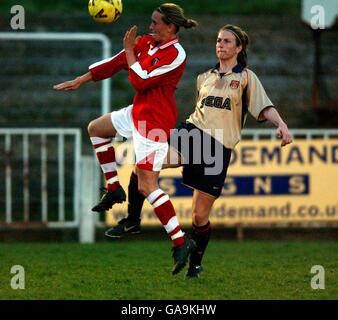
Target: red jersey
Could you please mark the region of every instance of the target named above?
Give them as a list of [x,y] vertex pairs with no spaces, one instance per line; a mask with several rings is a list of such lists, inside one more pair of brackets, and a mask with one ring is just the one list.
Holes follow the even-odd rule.
[[[130,82],[137,91],[134,97],[132,112],[134,124],[137,129],[143,136],[147,136],[150,130],[155,129],[162,129],[167,137],[156,138],[149,135],[148,138],[154,140],[166,141],[170,134],[170,129],[175,128],[178,113],[176,104],[174,98],[176,87],[183,74],[186,63],[186,55],[184,50],[176,38],[160,45],[157,44],[151,35],[144,35],[138,42],[134,50],[137,61],[129,68],[129,73],[128,78]],[[126,58],[125,51],[123,50],[113,57],[94,64],[89,67],[93,81],[98,81],[110,77],[122,69],[128,70],[128,64]]]

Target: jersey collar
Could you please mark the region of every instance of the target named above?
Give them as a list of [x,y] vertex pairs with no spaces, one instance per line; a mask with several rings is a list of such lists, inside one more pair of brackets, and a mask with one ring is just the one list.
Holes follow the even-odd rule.
[[178,39],[176,36],[176,38],[169,40],[166,42],[162,43],[159,47],[159,49],[164,49],[168,47],[177,43],[178,43]]
[[[235,73],[240,73],[244,70],[244,66],[241,64],[239,63],[233,67],[232,72]],[[217,63],[215,67],[212,70],[212,72],[216,72],[220,73],[219,72],[220,63]]]

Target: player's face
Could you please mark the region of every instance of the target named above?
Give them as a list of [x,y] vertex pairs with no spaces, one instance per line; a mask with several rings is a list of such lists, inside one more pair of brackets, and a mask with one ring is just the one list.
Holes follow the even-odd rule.
[[159,43],[164,42],[168,40],[173,37],[172,29],[173,29],[171,25],[168,25],[163,22],[162,18],[163,14],[159,13],[158,11],[154,11],[152,15],[151,22],[149,29],[151,30],[153,38]]
[[232,32],[224,30],[219,33],[217,38],[216,45],[216,54],[219,60],[228,60],[234,58],[241,50],[241,46],[237,46],[236,42],[236,38],[234,34]]

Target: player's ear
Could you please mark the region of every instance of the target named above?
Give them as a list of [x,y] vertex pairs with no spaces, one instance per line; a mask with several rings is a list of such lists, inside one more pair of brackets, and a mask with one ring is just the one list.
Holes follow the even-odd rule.
[[236,53],[239,54],[242,50],[242,45],[240,45],[236,47]]
[[176,34],[176,26],[172,23],[171,22],[168,26],[168,32],[171,34]]

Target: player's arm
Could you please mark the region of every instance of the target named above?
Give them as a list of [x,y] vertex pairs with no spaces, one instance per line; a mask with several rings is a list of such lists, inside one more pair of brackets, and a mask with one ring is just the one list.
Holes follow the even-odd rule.
[[93,82],[94,81],[100,81],[111,77],[118,72],[122,70],[127,70],[128,68],[125,51],[123,50],[111,58],[106,59],[95,63],[89,66],[89,72],[91,73]]
[[264,118],[272,123],[277,127],[276,132],[277,137],[281,139],[281,145],[282,147],[292,142],[292,135],[289,130],[286,123],[283,120],[276,109],[273,107],[266,107],[261,113],[261,114]]
[[67,91],[70,90],[74,90],[78,89],[81,85],[87,82],[92,81],[92,76],[90,72],[88,72],[72,80],[61,83],[53,86],[54,89],[57,90],[63,90]]
[[[92,81],[98,81],[106,79],[111,77],[118,72],[122,70],[128,70],[129,65],[128,64],[127,56],[129,57],[131,54],[136,60],[135,56],[140,50],[141,47],[147,38],[145,36],[142,41],[140,41],[141,37],[140,36],[136,37],[136,29],[135,31],[135,35],[133,38],[133,43],[127,48],[125,48],[120,52],[111,58],[106,59],[93,64],[89,66],[89,70],[92,76]],[[131,50],[131,52],[128,51]]]
[[282,147],[292,142],[292,135],[289,131],[287,126],[277,111],[268,97],[260,81],[256,75],[251,70],[247,70],[248,79],[247,90],[247,100],[250,113],[259,121],[263,121],[267,120],[274,124],[277,127],[276,136],[282,140],[281,145]]
[[53,86],[54,90],[75,90],[79,88],[83,84],[90,81],[99,81],[108,78],[112,76],[119,71],[123,69],[127,69],[128,67],[124,50],[113,57],[100,61],[89,66],[89,72],[72,80],[68,81]]
[[[98,81],[103,80],[112,76],[116,73],[121,70],[127,70],[128,66],[125,49],[123,50],[111,58],[106,59],[95,63],[89,66],[89,72],[72,80],[61,83],[53,86],[54,90],[75,90],[79,88],[83,84],[90,81]],[[134,51],[138,52],[140,45],[141,41],[139,41],[141,37],[136,37],[134,40]]]
[[[89,72],[73,80],[64,82],[54,86],[54,89],[59,90],[74,90],[78,89],[81,85],[89,81],[98,81],[106,79],[112,77],[116,73],[122,70],[128,70],[128,64],[127,55],[130,63],[130,57],[136,60],[134,50],[138,51],[137,47],[140,37],[136,37],[136,32],[137,30],[135,26],[133,41],[133,43],[129,46],[127,52],[125,49],[120,52],[116,55],[111,58],[106,59],[95,63],[89,66]],[[130,48],[131,52],[128,52]],[[131,61],[134,62],[134,60]]]

